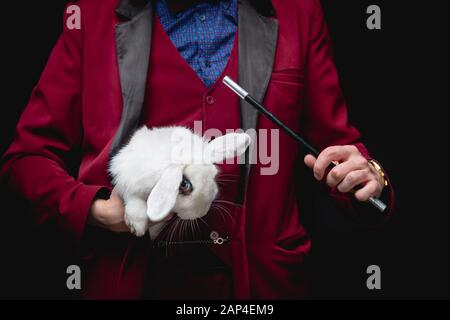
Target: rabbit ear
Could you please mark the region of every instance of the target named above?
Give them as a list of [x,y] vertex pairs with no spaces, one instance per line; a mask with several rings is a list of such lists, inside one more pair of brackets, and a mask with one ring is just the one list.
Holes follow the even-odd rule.
[[245,133],[231,133],[218,137],[210,142],[207,147],[205,157],[212,163],[219,163],[225,160],[234,158],[239,156],[244,153],[250,144],[251,143],[251,139],[249,135]]
[[151,192],[147,200],[147,217],[153,222],[157,222],[163,220],[171,211],[175,205],[177,197],[179,193],[179,187],[182,180],[182,166],[171,166],[165,170],[157,183]]

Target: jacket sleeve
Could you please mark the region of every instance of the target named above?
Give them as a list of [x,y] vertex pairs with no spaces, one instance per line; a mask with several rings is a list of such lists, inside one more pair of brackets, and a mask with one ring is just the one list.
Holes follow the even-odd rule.
[[83,134],[82,119],[82,58],[83,28],[70,30],[64,25],[64,30],[52,52],[44,71],[19,121],[12,144],[2,158],[0,174],[2,184],[25,199],[29,205],[38,224],[42,224],[51,218],[62,231],[68,233],[71,239],[77,242],[81,240],[86,220],[93,200],[100,191],[107,192],[107,186],[86,185],[78,181],[68,173],[68,161],[80,157]]
[[[340,86],[339,79],[332,55],[331,41],[322,9],[318,0],[312,0],[310,12],[309,46],[307,52],[305,71],[306,79],[306,122],[304,123],[305,133],[309,140],[320,150],[332,145],[355,145],[366,158],[370,159],[371,157],[367,149],[360,141],[360,133],[356,128],[349,124],[347,108]],[[361,205],[349,195],[339,193],[336,188],[330,191],[341,207],[348,209],[357,209],[358,213],[365,207],[369,210],[373,208],[367,204]],[[393,187],[386,187],[381,200],[388,202],[387,217],[392,210],[394,205]]]

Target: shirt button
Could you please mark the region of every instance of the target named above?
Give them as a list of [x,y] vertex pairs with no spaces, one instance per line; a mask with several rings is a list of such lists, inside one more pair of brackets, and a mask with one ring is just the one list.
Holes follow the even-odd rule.
[[205,67],[210,68],[211,66],[211,64],[209,60],[207,60],[204,62],[205,66]]
[[206,20],[206,16],[204,15],[200,15],[199,18],[200,21],[202,22]]
[[213,105],[215,103],[215,99],[211,96],[207,96],[206,99],[206,103],[209,105]]

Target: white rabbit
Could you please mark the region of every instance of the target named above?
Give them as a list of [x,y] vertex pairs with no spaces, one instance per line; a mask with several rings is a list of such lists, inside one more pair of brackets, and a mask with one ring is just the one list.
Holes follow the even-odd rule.
[[[244,133],[232,133],[216,138],[209,143],[189,129],[182,127],[170,127],[152,128],[142,127],[134,133],[129,142],[111,160],[109,170],[113,179],[115,190],[124,201],[125,209],[125,221],[132,233],[138,236],[144,235],[148,229],[149,221],[158,222],[166,218],[170,213],[174,213],[182,219],[190,220],[202,217],[207,214],[212,203],[217,195],[218,189],[215,179],[219,169],[213,164],[242,155],[251,142],[250,136]],[[159,223],[150,229],[150,236],[154,239],[161,230],[164,223]]]

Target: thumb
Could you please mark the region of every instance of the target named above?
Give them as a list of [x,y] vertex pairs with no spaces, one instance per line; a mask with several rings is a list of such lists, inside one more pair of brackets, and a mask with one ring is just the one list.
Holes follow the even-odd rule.
[[312,169],[313,168],[316,161],[316,158],[313,156],[309,154],[307,155],[306,155],[304,159],[304,164],[305,162],[306,166]]

